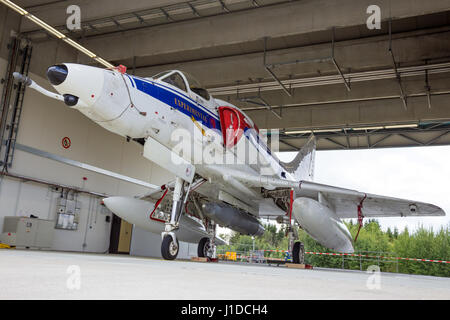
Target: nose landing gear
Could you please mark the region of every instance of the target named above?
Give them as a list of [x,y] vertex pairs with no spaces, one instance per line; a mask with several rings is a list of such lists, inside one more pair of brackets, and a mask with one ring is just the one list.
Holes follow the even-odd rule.
[[[177,239],[176,232],[179,227],[179,222],[191,190],[192,183],[188,184],[185,189],[185,182],[182,178],[177,177],[175,182],[173,196],[171,213],[169,221],[166,221],[165,228],[161,235],[162,237],[161,253],[163,258],[167,260],[175,260],[179,251],[179,243]],[[197,252],[199,258],[207,258],[209,262],[216,260],[216,245],[215,243],[216,227],[215,223],[204,218],[204,216],[199,205],[194,197],[193,201],[204,224],[205,229],[208,234],[199,241]],[[205,179],[200,179],[194,183],[193,190],[203,183]]]
[[164,236],[161,247],[161,253],[164,259],[168,260],[172,260],[176,259],[177,256],[179,251],[179,243],[177,239],[170,234],[168,234]]
[[162,234],[162,238],[161,253],[164,259],[169,260],[173,260],[177,257],[179,250],[179,243],[175,235],[174,231],[178,229],[179,224],[179,220],[181,216],[182,207],[184,203],[181,201],[184,191],[184,182],[181,178],[177,177],[175,183],[173,198],[172,212],[171,213],[170,221],[165,224],[165,230]]

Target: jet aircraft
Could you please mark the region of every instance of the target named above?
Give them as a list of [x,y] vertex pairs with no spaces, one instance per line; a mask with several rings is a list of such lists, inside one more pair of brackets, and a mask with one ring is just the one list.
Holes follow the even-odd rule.
[[179,250],[179,241],[198,243],[198,256],[214,258],[216,245],[225,243],[216,234],[217,224],[247,235],[262,235],[264,231],[261,219],[270,219],[289,226],[290,249],[295,263],[304,262],[304,246],[296,240],[295,224],[306,231],[310,236],[326,247],[339,252],[353,253],[353,239],[342,219],[358,218],[361,226],[363,217],[445,216],[441,208],[431,204],[371,194],[313,182],[316,140],[313,135],[290,163],[281,162],[267,145],[256,124],[239,108],[225,101],[215,98],[189,74],[178,70],[171,70],[146,78],[127,74],[125,68],[105,69],[69,62],[48,67],[47,78],[58,93],[49,92],[28,78],[16,73],[15,78],[45,95],[64,102],[66,106],[79,111],[105,129],[143,146],[143,156],[170,172],[174,178],[159,188],[137,197],[115,196],[103,199],[104,203],[112,212],[136,226],[162,235],[161,255],[170,261],[176,258]]

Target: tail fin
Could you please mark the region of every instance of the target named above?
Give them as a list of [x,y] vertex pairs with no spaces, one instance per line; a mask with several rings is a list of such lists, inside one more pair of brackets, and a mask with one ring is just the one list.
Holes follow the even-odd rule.
[[288,172],[294,176],[297,181],[303,180],[312,181],[314,174],[314,166],[316,146],[316,140],[314,135],[311,135],[306,144],[302,148],[297,155],[291,162],[287,163],[281,162],[281,164],[285,169]]

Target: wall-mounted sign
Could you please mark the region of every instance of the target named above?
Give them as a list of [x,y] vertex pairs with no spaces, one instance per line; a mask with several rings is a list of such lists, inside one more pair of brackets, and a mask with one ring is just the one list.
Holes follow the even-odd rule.
[[69,137],[64,137],[62,140],[62,147],[66,149],[70,148],[71,144],[71,141]]

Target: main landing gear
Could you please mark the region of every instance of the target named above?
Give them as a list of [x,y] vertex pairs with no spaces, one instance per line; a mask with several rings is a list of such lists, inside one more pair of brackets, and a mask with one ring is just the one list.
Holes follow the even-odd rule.
[[210,239],[205,237],[206,238],[202,238],[199,243],[197,253],[198,253],[198,257],[210,258],[211,259],[215,258],[215,248]]
[[[162,234],[161,254],[164,259],[169,260],[175,260],[179,251],[179,244],[175,232],[179,227],[179,222],[188,197],[192,184],[189,184],[185,189],[185,181],[180,178],[176,178],[173,195],[172,208],[171,210],[170,221],[166,222],[165,226],[165,230]],[[216,231],[216,225],[212,221],[208,221],[208,219],[202,219],[205,223],[205,227],[209,235],[209,236],[202,238],[199,242],[197,253],[199,257],[214,259],[216,258],[216,247],[214,242]],[[200,207],[194,198],[197,209],[200,210],[200,216],[203,217]],[[193,191],[199,185],[194,182]]]
[[293,246],[292,253],[292,255],[293,263],[298,264],[304,264],[305,262],[305,257],[304,259],[305,251],[304,246],[302,242],[295,242]]
[[298,234],[296,230],[296,229],[291,226],[288,232],[289,242],[289,251],[292,252],[292,262],[295,264],[304,264],[305,262],[305,253],[304,244],[301,242],[295,240],[298,240]]

